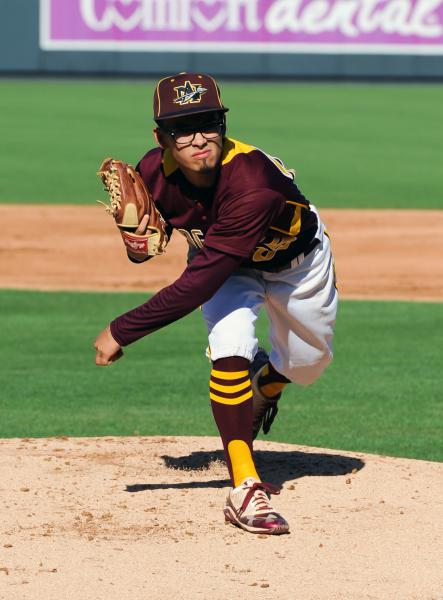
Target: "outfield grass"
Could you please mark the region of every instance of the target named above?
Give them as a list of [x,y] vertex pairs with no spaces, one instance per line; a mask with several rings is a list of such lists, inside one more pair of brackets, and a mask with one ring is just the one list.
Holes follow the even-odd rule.
[[[49,436],[157,435],[216,435],[208,398],[209,363],[204,356],[206,333],[202,318],[198,311],[177,323],[151,335],[126,349],[126,356],[112,367],[99,368],[94,365],[93,338],[112,317],[144,301],[145,295],[112,293],[52,293],[1,291],[0,296],[3,315],[1,361],[0,437]],[[441,400],[441,331],[443,324],[443,304],[425,304],[401,302],[344,302],[340,306],[335,348],[336,356],[334,363],[317,383],[308,388],[292,386],[286,391],[269,439],[309,445],[443,461],[443,412]],[[266,341],[266,320],[262,318],[259,325],[260,337]]]
[[[307,196],[318,206],[347,207],[442,208],[443,172],[441,168],[443,141],[439,125],[443,118],[443,86],[427,85],[247,83],[223,83],[223,100],[232,109],[228,114],[230,135],[259,146],[269,153],[279,156],[297,170],[299,184]],[[103,158],[112,155],[134,163],[152,144],[151,100],[154,82],[61,82],[1,81],[0,86],[0,124],[2,151],[0,166],[0,202],[47,202],[91,204],[103,193],[94,172]]]

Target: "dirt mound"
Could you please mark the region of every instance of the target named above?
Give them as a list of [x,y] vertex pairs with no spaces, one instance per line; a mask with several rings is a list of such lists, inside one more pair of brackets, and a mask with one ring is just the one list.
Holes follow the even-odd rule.
[[222,507],[228,486],[219,438],[143,437],[137,438],[68,438],[0,440],[0,515],[0,599],[5,600],[30,600],[151,598],[155,600],[170,598],[225,600],[229,597],[316,600],[392,598],[430,600],[442,599],[443,577],[441,572],[443,508],[441,489],[443,464],[327,450],[261,441],[256,442],[256,458],[263,478],[284,486],[274,503],[291,524],[291,534],[275,538],[251,535],[223,523]]

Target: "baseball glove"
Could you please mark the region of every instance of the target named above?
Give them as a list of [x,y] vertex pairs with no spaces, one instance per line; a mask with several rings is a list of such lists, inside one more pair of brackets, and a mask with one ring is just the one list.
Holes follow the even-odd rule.
[[[150,193],[147,189],[140,175],[135,171],[134,167],[122,161],[110,158],[106,158],[102,163],[97,174],[102,180],[109,195],[109,204],[99,201],[108,213],[112,215],[119,229],[129,257],[137,262],[141,262],[153,256],[163,253],[168,242],[168,236],[166,232],[166,223],[158,210]],[[140,223],[145,215],[149,215],[147,225],[140,231]]]

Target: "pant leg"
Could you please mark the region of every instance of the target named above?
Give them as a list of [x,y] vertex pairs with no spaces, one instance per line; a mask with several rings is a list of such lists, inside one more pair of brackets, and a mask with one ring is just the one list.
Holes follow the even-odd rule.
[[252,270],[240,269],[232,275],[227,280],[208,302],[203,305],[203,315],[208,327],[210,355],[212,361],[232,356],[240,356],[252,361],[258,348],[258,342],[255,331],[256,321],[260,310],[264,302],[264,282],[261,275]]
[[321,243],[301,262],[293,261],[291,268],[280,273],[266,273],[266,307],[269,318],[272,351],[270,357],[271,362],[277,371],[292,381],[304,385],[312,384],[322,373],[332,359],[332,344],[337,307],[337,291],[335,285],[335,274],[329,239],[321,227]]

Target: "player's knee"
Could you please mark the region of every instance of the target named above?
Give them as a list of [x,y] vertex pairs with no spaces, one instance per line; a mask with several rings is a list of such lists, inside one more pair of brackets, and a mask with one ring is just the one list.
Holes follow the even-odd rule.
[[208,338],[211,358],[213,360],[233,356],[240,356],[252,361],[257,350],[258,342],[255,331],[254,322],[248,310],[244,309],[238,309],[221,319],[212,326],[209,326],[209,334]]
[[258,345],[250,346],[243,344],[236,344],[216,345],[212,346],[210,343],[209,350],[206,354],[212,362],[222,359],[232,357],[241,357],[248,360],[250,362],[252,362],[257,350]]
[[302,365],[297,365],[288,369],[288,373],[284,373],[285,376],[293,382],[303,386],[309,386],[319,379],[328,365],[332,362],[333,355],[331,351],[323,354],[318,360],[313,363]]
[[209,336],[209,340],[210,356],[212,361],[224,358],[234,356],[242,357],[252,362],[258,347],[258,340],[252,335],[246,335],[242,336],[225,334],[223,335],[218,335],[213,332]]

